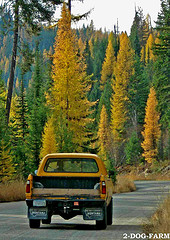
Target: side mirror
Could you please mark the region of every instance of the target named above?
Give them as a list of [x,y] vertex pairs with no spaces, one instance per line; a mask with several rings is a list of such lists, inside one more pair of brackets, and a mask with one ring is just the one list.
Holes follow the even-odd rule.
[[38,171],[38,170],[35,170],[34,172],[36,176]]

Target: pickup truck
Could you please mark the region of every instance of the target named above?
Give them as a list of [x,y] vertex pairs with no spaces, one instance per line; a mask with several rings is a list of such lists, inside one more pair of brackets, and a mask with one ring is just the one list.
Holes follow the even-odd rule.
[[83,215],[83,220],[96,220],[96,229],[106,229],[108,225],[112,225],[113,199],[112,201],[113,189],[113,184],[111,179],[107,172],[103,162],[96,154],[72,153],[57,153],[46,155],[41,162],[39,167],[35,174],[29,174],[26,186],[26,203],[28,207],[29,228],[40,228],[40,221],[44,224],[50,224],[52,215],[59,215],[67,220],[79,215]]

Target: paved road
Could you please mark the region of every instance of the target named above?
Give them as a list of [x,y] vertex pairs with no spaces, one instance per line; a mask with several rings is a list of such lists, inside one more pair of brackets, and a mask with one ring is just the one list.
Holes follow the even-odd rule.
[[83,221],[81,216],[76,217],[68,221],[66,221],[57,216],[53,217],[51,225],[41,225],[40,229],[30,229],[28,225],[28,220],[26,216],[26,207],[25,202],[0,203],[0,240],[51,240],[53,239],[60,240],[117,240],[124,239],[124,233],[130,234],[131,233],[142,233],[141,224],[147,221],[147,218],[152,215],[159,204],[167,194],[170,194],[170,182],[165,182],[141,181],[136,182],[137,191],[131,193],[117,194],[113,195],[114,201],[114,221],[112,226],[108,226],[106,230],[97,231],[95,228],[95,221]]

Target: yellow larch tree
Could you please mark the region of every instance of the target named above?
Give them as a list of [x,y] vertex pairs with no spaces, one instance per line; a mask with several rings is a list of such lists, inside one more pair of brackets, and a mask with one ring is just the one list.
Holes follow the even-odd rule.
[[147,40],[146,46],[145,49],[146,53],[145,54],[145,61],[147,64],[150,60],[154,60],[153,48],[152,50],[154,42],[153,34],[150,34]]
[[160,117],[158,112],[156,108],[158,103],[156,98],[156,94],[154,88],[152,87],[149,94],[146,107],[145,119],[144,130],[142,133],[144,140],[141,145],[144,151],[143,155],[148,163],[153,163],[154,160],[157,160],[158,148],[158,141],[161,133],[160,128],[159,119]]
[[108,44],[106,51],[106,56],[103,63],[102,67],[101,76],[101,88],[103,89],[108,79],[110,80],[112,78],[114,66],[116,61],[115,54],[113,47],[113,45],[111,39],[109,39]]
[[110,128],[107,115],[106,109],[104,105],[103,104],[100,116],[99,128],[98,132],[98,136],[100,148],[99,153],[98,153],[101,158],[105,161],[105,166],[106,164],[107,169],[109,169],[109,163],[108,156],[110,144]]
[[79,38],[78,41],[79,50],[81,55],[82,55],[85,48],[85,44],[83,42],[81,38]]
[[54,125],[54,121],[53,117],[50,117],[46,123],[45,127],[44,128],[44,132],[42,138],[42,147],[40,153],[40,158],[44,158],[43,157],[48,154],[57,152],[57,145],[55,132]]
[[[63,4],[61,18],[58,23],[58,29],[54,47],[53,64],[52,74],[53,82],[50,93],[47,97],[47,103],[50,105],[54,115],[56,122],[61,115],[63,120],[64,118],[63,125],[65,122],[67,133],[72,133],[72,141],[73,145],[77,146],[82,146],[86,140],[87,132],[86,128],[87,124],[90,120],[88,117],[90,112],[89,109],[92,104],[88,101],[86,96],[89,89],[89,87],[86,82],[87,78],[85,71],[85,65],[82,64],[82,60],[79,56],[78,51],[78,46],[77,39],[75,35],[71,29],[71,17],[70,13],[65,4]],[[55,130],[60,134],[59,124]]]
[[118,155],[119,150],[118,150],[120,146],[124,140],[125,136],[125,125],[127,121],[127,112],[128,112],[127,108],[127,104],[129,100],[128,97],[128,86],[130,78],[132,75],[134,71],[133,67],[134,61],[134,52],[131,47],[129,38],[128,37],[126,33],[122,33],[120,36],[120,47],[119,52],[117,58],[116,67],[115,65],[114,71],[115,79],[113,79],[113,94],[111,104],[112,104],[111,115],[111,129],[113,136],[114,143],[115,149],[115,156],[116,164],[119,160],[119,153]]

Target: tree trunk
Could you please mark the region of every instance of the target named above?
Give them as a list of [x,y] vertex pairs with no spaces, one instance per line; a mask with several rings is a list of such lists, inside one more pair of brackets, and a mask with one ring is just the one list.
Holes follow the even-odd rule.
[[9,123],[9,119],[10,113],[11,104],[13,88],[14,80],[14,76],[16,64],[17,49],[18,37],[18,28],[19,18],[18,13],[19,15],[19,9],[18,0],[16,0],[15,6],[14,25],[14,31],[13,46],[11,62],[10,74],[9,81],[8,92],[6,106],[7,124]]
[[71,15],[71,0],[68,0],[68,7]]

